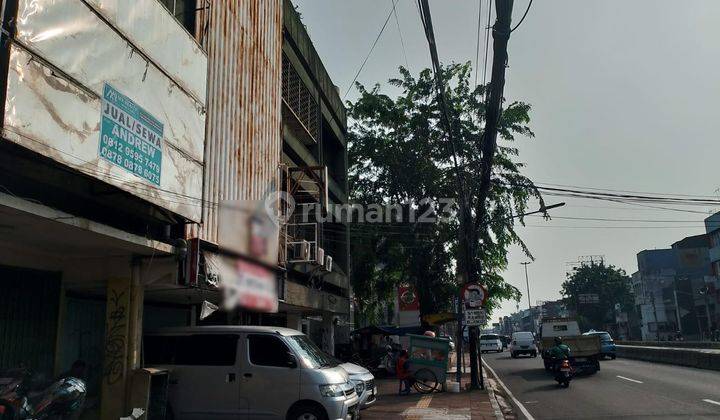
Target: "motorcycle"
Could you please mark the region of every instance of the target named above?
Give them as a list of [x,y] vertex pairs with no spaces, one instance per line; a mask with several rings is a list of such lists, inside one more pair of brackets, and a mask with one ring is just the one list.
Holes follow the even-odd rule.
[[14,369],[0,373],[0,420],[29,420],[62,419],[80,410],[85,400],[87,391],[85,382],[81,379],[68,376],[57,380],[47,387],[41,387],[31,371],[24,369]]
[[559,385],[565,388],[568,388],[573,375],[573,370],[568,359],[564,359],[557,364],[556,371],[555,379]]

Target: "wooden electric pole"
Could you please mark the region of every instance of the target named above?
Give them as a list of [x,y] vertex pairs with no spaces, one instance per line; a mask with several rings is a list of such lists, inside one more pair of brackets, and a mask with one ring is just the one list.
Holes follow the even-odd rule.
[[[477,253],[476,247],[479,239],[486,228],[487,216],[486,204],[491,182],[492,166],[497,147],[497,130],[501,109],[505,80],[505,70],[508,58],[507,47],[511,29],[511,21],[513,5],[513,0],[495,0],[496,16],[496,21],[492,28],[493,40],[493,59],[490,84],[490,93],[487,103],[485,118],[486,123],[481,142],[481,173],[479,193],[475,205],[475,213],[476,219],[474,225],[465,229],[467,243],[471,247],[471,255],[475,256],[472,263],[467,266],[473,269],[468,275],[468,280],[479,278],[482,272],[482,266],[481,253]],[[473,326],[470,331],[471,381],[471,387],[482,386],[482,377],[478,380],[478,372],[482,375],[481,368],[481,360],[478,364],[477,336],[478,328]]]
[[[493,60],[490,84],[490,94],[488,98],[485,119],[486,124],[481,141],[480,150],[482,167],[479,191],[477,197],[471,197],[459,166],[452,119],[447,102],[436,46],[428,0],[417,0],[426,36],[428,40],[441,110],[441,116],[450,142],[459,191],[459,241],[461,248],[459,266],[459,273],[465,283],[480,283],[482,268],[481,253],[477,252],[480,237],[486,228],[487,218],[486,203],[490,188],[493,159],[497,148],[497,130],[505,82],[505,69],[507,62],[507,46],[511,30],[510,25],[513,6],[513,0],[495,0],[496,14],[496,21],[493,27]],[[481,364],[478,359],[479,353],[477,346],[478,326],[469,327],[469,353],[471,365],[471,388],[483,387]],[[462,342],[462,297],[458,302],[458,348]],[[458,360],[458,373],[462,365]]]

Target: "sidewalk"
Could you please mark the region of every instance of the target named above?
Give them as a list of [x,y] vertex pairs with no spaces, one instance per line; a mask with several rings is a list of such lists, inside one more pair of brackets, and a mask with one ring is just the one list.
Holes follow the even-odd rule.
[[[492,388],[488,387],[484,390],[465,391],[464,388],[460,393],[438,392],[430,394],[419,394],[414,391],[409,395],[398,396],[398,380],[393,378],[375,380],[378,387],[378,399],[372,407],[362,411],[361,419],[387,419],[392,418],[414,420],[431,420],[435,419],[450,420],[494,420],[505,419],[496,401]],[[470,381],[470,376],[467,372],[462,379],[463,389]],[[448,374],[448,378],[454,380],[455,374]],[[490,382],[486,380],[486,386]]]

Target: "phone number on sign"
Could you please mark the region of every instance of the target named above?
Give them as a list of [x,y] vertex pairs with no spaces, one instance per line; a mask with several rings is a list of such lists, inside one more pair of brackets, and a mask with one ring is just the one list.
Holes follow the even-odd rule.
[[[145,159],[148,164],[146,168],[143,164],[133,161],[132,158],[107,147],[103,146],[100,150],[100,156],[136,174],[157,184],[160,184],[160,174],[155,170],[158,169],[158,165]],[[142,161],[142,155],[141,158],[141,163]]]

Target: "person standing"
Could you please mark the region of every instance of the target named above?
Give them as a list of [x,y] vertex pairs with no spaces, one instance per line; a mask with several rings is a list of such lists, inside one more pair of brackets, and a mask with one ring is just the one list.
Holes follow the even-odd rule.
[[405,395],[409,394],[413,382],[412,377],[409,371],[409,355],[406,349],[401,350],[397,359],[396,366],[396,374],[399,381],[399,388],[398,395]]

